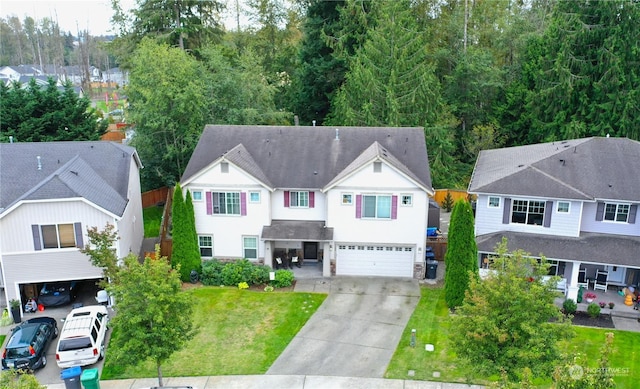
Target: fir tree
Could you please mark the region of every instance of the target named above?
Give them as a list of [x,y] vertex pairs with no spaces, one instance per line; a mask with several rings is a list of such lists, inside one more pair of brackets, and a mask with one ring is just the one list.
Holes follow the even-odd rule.
[[445,277],[445,300],[448,307],[452,309],[461,305],[465,296],[465,292],[469,289],[470,277],[474,276],[477,277],[478,269],[477,247],[475,241],[473,213],[469,202],[462,200],[458,200],[455,204],[452,212],[448,234],[448,242],[445,257],[446,270]]

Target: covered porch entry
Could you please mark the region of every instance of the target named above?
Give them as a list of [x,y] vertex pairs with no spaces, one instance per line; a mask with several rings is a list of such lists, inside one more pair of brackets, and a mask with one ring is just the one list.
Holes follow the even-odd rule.
[[327,228],[324,221],[307,221],[273,220],[271,224],[263,227],[261,236],[265,244],[265,254],[264,258],[265,264],[275,269],[286,268],[294,272],[294,276],[298,278],[321,277],[330,277],[330,245],[333,239],[333,228]]

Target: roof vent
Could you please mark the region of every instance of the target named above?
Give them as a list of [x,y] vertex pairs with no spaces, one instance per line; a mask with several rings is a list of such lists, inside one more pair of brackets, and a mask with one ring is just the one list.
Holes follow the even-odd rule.
[[37,164],[38,170],[42,170],[41,156],[37,156]]
[[339,129],[336,128],[335,131],[335,140],[339,140]]

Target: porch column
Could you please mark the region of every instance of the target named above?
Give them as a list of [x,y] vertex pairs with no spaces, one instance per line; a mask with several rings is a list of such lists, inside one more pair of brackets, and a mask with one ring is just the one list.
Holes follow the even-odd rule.
[[331,275],[330,265],[334,243],[332,242],[323,242],[322,263],[322,273],[323,277],[330,277]]
[[577,284],[580,266],[580,262],[567,261],[564,274],[567,279],[567,298],[572,300],[577,301],[578,292],[579,288]]
[[266,265],[273,269],[273,241],[267,240],[269,241],[265,241],[265,248],[264,259],[265,265]]

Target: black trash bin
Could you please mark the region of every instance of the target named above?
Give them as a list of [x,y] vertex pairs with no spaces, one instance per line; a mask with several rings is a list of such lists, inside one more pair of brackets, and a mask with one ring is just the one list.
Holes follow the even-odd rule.
[[60,376],[62,380],[64,380],[65,385],[65,389],[82,389],[80,377],[81,377],[82,371],[81,367],[77,366],[75,367],[69,368],[61,371]]
[[426,279],[435,279],[437,270],[438,262],[434,260],[428,260],[427,263]]

